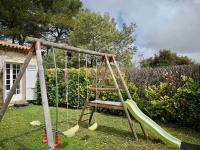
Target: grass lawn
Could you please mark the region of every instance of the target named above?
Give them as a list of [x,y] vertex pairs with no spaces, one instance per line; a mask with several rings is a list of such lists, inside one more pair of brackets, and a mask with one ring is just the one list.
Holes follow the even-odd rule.
[[[62,145],[59,149],[70,150],[83,150],[81,149],[90,150],[125,150],[123,149],[132,150],[132,149],[139,150],[147,150],[145,149],[153,150],[165,150],[170,149],[160,141],[155,139],[151,135],[149,140],[144,139],[140,128],[138,124],[136,124],[136,129],[139,137],[139,141],[135,141],[132,136],[127,122],[126,118],[96,113],[94,117],[95,117],[97,122],[99,126],[96,131],[91,131],[87,130],[87,125],[82,125],[76,136],[69,138],[60,135],[60,138]],[[41,106],[29,105],[28,107],[20,108],[12,108],[7,111],[4,117],[0,126],[0,150],[13,150],[18,148],[23,147],[31,148],[35,150],[47,149],[47,145],[42,145],[42,140],[43,132],[42,127],[33,127],[28,123],[34,120],[39,120],[43,123],[43,115]],[[181,140],[196,144],[200,144],[200,132],[197,132],[188,128],[181,128],[174,125],[169,125],[160,124],[163,128]],[[69,110],[69,124],[67,125],[65,121],[66,121],[67,110],[61,107],[59,110],[59,126],[60,130],[66,130],[68,126],[72,127],[75,122],[74,119],[70,119],[71,118],[77,118],[77,110]],[[55,121],[55,108],[50,108],[52,117],[52,121]]]

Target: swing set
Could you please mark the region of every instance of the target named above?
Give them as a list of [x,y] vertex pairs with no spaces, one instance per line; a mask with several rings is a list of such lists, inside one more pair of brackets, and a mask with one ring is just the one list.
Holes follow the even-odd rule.
[[[118,82],[114,74],[114,70],[119,77],[120,82],[122,83],[122,87],[126,92],[129,99],[132,100],[132,98],[125,81],[121,73],[117,63],[113,54],[104,53],[73,47],[65,44],[49,42],[44,40],[30,37],[26,37],[26,41],[32,43],[32,47],[28,54],[12,87],[4,103],[0,112],[0,121],[1,121],[6,111],[17,86],[23,75],[33,55],[36,54],[36,56],[38,67],[38,72],[39,76],[40,86],[42,101],[44,116],[44,122],[45,122],[43,143],[47,143],[50,150],[59,147],[61,143],[58,138],[59,131],[58,130],[58,103],[59,99],[58,94],[58,79],[57,66],[54,48],[59,49],[65,50],[65,66],[64,77],[66,85],[65,90],[65,98],[68,110],[69,98],[69,94],[68,93],[69,89],[68,82],[69,77],[68,68],[68,52],[73,52],[78,53],[78,87],[77,91],[78,95],[77,100],[77,109],[79,108],[80,94],[80,89],[79,85],[80,77],[80,54],[85,54],[85,67],[88,68],[88,55],[95,57],[95,77],[94,81],[92,85],[86,85],[87,93],[86,100],[82,109],[81,114],[76,116],[76,124],[70,129],[68,124],[68,130],[62,132],[62,134],[68,137],[74,136],[79,129],[80,122],[88,122],[88,129],[92,131],[96,130],[98,126],[97,122],[94,116],[94,112],[95,112],[97,108],[103,108],[119,110],[123,110],[126,116],[132,133],[136,140],[138,140],[134,125],[132,121],[129,113],[124,103],[124,99],[122,95],[121,90],[119,87]],[[42,51],[42,46],[51,47],[53,52],[53,59],[55,71],[56,97],[56,117],[55,138],[55,142],[54,142],[51,122],[47,94],[45,79],[43,64]],[[110,86],[103,85],[103,83],[98,80],[98,75],[101,72],[98,68],[98,63],[100,67],[103,63],[106,67],[104,67],[105,70],[102,79],[106,76],[108,71],[110,72],[114,85]],[[106,92],[117,92],[119,97],[119,101],[117,102],[101,100],[100,97],[101,92]],[[147,135],[142,124],[139,122],[140,125],[145,137],[147,138]],[[92,92],[95,92],[95,99],[92,100]],[[88,74],[86,70],[86,79],[88,78]],[[67,112],[67,125],[68,123],[68,111]],[[88,119],[82,119],[87,115]],[[92,118],[94,118],[94,122],[92,124]],[[98,59],[100,62],[99,64]]]

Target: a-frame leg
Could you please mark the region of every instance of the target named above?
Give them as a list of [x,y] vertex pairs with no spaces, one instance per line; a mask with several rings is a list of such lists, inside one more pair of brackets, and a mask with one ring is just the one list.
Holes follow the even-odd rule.
[[80,123],[81,122],[85,111],[88,106],[88,104],[91,94],[90,96],[91,93],[90,92],[86,94],[88,94],[88,95],[83,107],[81,113],[79,117],[78,123]]
[[[122,76],[121,72],[116,61],[114,57],[112,57],[113,63],[114,61],[114,65],[116,68],[116,70],[119,76],[121,81],[122,81],[123,86],[126,92],[129,99],[132,100],[132,97],[129,91],[125,81],[123,77]],[[140,125],[143,133],[146,139],[148,138],[148,136],[142,124],[139,122]]]
[[92,107],[91,114],[90,113],[88,124],[91,125],[92,118],[95,111],[95,107]]
[[52,130],[50,114],[49,109],[47,94],[46,87],[44,72],[42,57],[40,45],[40,43],[38,40],[35,44],[36,55],[38,67],[39,78],[40,84],[40,88],[42,100],[43,109],[44,115],[45,125],[47,133],[48,149],[50,150],[54,150],[54,143]]
[[125,114],[128,120],[129,125],[131,129],[132,133],[137,141],[138,139],[135,128],[132,121],[127,109],[124,105],[124,101],[120,90],[116,79],[113,72],[112,68],[108,59],[106,55],[105,57],[106,61],[106,63],[109,69],[113,80],[116,88],[118,89],[118,94],[122,104]]
[[33,53],[34,49],[32,48],[29,52],[18,74],[16,79],[9,92],[7,98],[6,96],[5,102],[2,107],[0,111],[0,123],[5,113],[12,98],[16,90],[16,88],[20,81],[24,73],[25,72],[28,65],[32,57],[34,52]]
[[86,101],[81,111],[81,113],[79,117],[78,123],[80,123],[81,122],[85,111],[87,107],[88,102]]

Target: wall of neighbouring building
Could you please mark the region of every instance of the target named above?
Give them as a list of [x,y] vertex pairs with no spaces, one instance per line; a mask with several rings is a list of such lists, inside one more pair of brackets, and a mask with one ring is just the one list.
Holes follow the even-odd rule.
[[[27,54],[17,52],[13,51],[4,50],[0,50],[0,104],[4,103],[3,102],[4,97],[3,96],[3,89],[4,81],[3,83],[4,77],[4,73],[3,75],[4,69],[3,70],[5,63],[5,62],[14,63],[21,63],[21,64],[23,63],[25,59]],[[22,78],[22,100],[26,100],[26,73],[25,73]],[[36,65],[34,64],[38,63],[36,61],[36,57],[34,56],[31,61],[30,64]]]

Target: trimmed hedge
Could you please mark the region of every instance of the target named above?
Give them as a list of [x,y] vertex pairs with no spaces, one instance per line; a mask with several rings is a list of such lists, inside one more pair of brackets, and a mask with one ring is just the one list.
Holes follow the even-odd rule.
[[[58,88],[59,106],[67,107],[66,98],[66,88],[68,83],[68,97],[69,107],[71,108],[75,108],[78,106],[82,106],[86,98],[86,87],[87,83],[89,85],[90,80],[86,79],[86,69],[82,68],[81,67],[80,72],[79,81],[80,79],[79,86],[80,93],[79,97],[80,99],[78,102],[78,69],[73,69],[68,69],[68,78],[69,78],[68,82],[65,81],[64,76],[64,69],[57,69],[58,79]],[[46,69],[45,72],[45,77],[47,90],[47,94],[50,107],[51,106],[55,106],[56,104],[56,91],[55,74],[55,70],[53,69]],[[39,85],[39,81],[37,84],[37,104],[41,104],[41,95]],[[88,69],[87,72],[89,73],[91,72],[90,70],[92,69]]]
[[196,128],[200,130],[200,84],[199,82],[195,82],[192,78],[186,76],[182,76],[183,81],[185,82],[183,86],[179,87],[176,93],[173,98],[174,98],[174,101],[173,106],[175,110],[173,113],[175,118],[173,119],[175,120],[180,124],[182,125],[191,127]]
[[[126,78],[125,79],[127,83],[130,92],[133,98],[144,113],[153,119],[162,120],[160,121],[167,122],[165,121],[175,122],[183,126],[189,126],[200,130],[199,121],[200,123],[200,83],[195,81],[188,77],[182,75],[182,80],[183,84],[175,91],[170,94],[166,95],[166,90],[174,89],[174,82],[168,81],[162,82],[158,85],[146,86],[143,92],[145,95],[145,97],[141,98],[136,94],[138,89],[133,82],[128,82]],[[73,69],[68,69],[69,78],[68,82],[69,90],[68,100],[70,108],[77,108],[77,106],[81,107],[84,103],[86,99],[86,84],[90,85],[94,79],[95,69],[90,69],[80,68],[80,81],[79,85],[80,91],[80,99],[78,102],[78,69],[71,68]],[[49,69],[45,71],[46,83],[48,95],[49,105],[55,106],[56,102],[56,94],[55,77],[55,73],[54,69]],[[66,107],[66,99],[65,101],[66,93],[66,83],[64,79],[64,69],[58,69],[58,76],[59,98],[59,106]],[[100,96],[102,100],[116,101],[120,101],[119,97],[117,92],[102,92]],[[114,114],[120,115],[124,112],[115,110],[107,109],[98,109],[98,111]],[[38,81],[37,88],[37,99],[36,103],[41,105],[41,97],[40,93],[39,82]],[[110,74],[104,79],[106,84],[114,85]],[[124,90],[121,90],[124,100],[128,99],[128,98]],[[92,99],[96,98],[95,97],[95,91],[92,95]],[[86,79],[86,72],[87,70],[88,79]],[[119,81],[118,76],[115,78]],[[122,75],[125,77],[125,74]]]
[[[86,99],[86,90],[87,84],[90,85],[95,79],[94,74],[95,70],[93,69],[89,69],[81,68],[80,71],[79,77],[79,81],[80,99],[78,104],[78,69],[71,68],[73,69],[68,69],[68,83],[64,81],[64,69],[57,69],[58,77],[58,84],[59,106],[66,106],[66,89],[67,83],[68,85],[68,97],[69,107],[72,108],[77,108],[77,106],[81,107],[84,103]],[[56,97],[55,92],[56,94],[55,74],[55,70],[53,69],[49,69],[45,70],[45,77],[47,90],[47,94],[50,106],[55,106],[56,104]],[[102,100],[119,101],[120,101],[119,97],[117,92],[102,92],[100,96]],[[135,94],[137,90],[136,86],[132,83],[128,83],[128,86],[130,90],[131,94]],[[37,84],[37,104],[41,104],[41,97],[39,85],[39,81]],[[106,84],[113,85],[113,82],[110,74],[104,80]],[[122,93],[125,101],[128,97],[126,95],[124,90],[122,90]],[[92,93],[92,97],[94,100],[95,96],[95,92]],[[116,79],[119,80],[117,76],[116,75]],[[86,76],[86,70],[87,72],[87,79]]]
[[174,87],[168,82],[161,82],[158,86],[152,85],[154,86],[149,86],[144,89],[145,97],[145,99],[141,99],[137,102],[142,111],[149,116],[154,119],[157,119],[162,121],[165,122],[167,121],[174,122],[182,126],[191,127],[200,130],[200,123],[199,125],[200,119],[200,84],[199,82],[195,82],[192,78],[186,76],[182,76],[182,79],[183,85],[178,88],[176,92],[172,95],[173,94],[166,95],[166,89],[167,91],[170,85],[172,89]]

